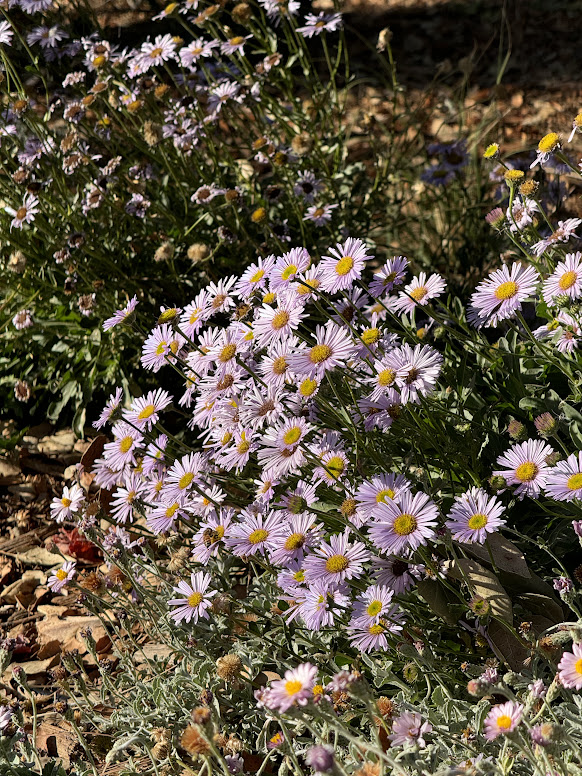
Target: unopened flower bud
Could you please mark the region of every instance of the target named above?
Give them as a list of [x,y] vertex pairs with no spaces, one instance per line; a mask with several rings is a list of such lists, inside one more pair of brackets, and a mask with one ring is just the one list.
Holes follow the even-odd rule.
[[539,435],[544,438],[550,437],[556,433],[558,429],[558,421],[548,412],[546,412],[535,418],[534,423]]

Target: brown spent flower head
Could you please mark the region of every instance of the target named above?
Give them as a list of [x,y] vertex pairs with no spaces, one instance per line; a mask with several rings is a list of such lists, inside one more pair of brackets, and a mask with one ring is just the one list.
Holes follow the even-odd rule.
[[219,657],[216,662],[217,673],[218,677],[226,681],[231,681],[240,675],[243,667],[243,663],[238,655],[234,653],[229,653],[229,654]]
[[535,195],[539,187],[539,183],[532,179],[525,181],[520,185],[519,189],[520,195],[527,197],[531,197]]
[[171,553],[170,560],[168,564],[168,569],[170,572],[174,572],[178,571],[184,567],[187,561],[190,554],[190,551],[188,547],[179,547],[178,549]]
[[207,258],[210,254],[210,250],[208,246],[203,243],[194,243],[188,247],[187,256],[192,262],[197,263],[202,261]]
[[378,37],[377,46],[377,51],[381,52],[385,51],[388,47],[393,37],[393,33],[389,27],[384,27],[380,32]]
[[245,2],[241,2],[236,5],[232,10],[232,17],[235,22],[239,24],[243,24],[247,23],[250,19],[252,15],[252,10],[250,6]]
[[185,749],[190,755],[206,755],[211,752],[211,748],[196,726],[192,725],[188,725],[181,736],[180,743],[183,749]]
[[174,252],[174,247],[171,242],[165,241],[159,246],[155,252],[154,257],[154,261],[159,262],[168,261],[173,258]]
[[104,584],[104,578],[98,571],[92,571],[79,580],[78,585],[83,589],[95,593],[102,591]]
[[396,707],[393,701],[389,698],[385,696],[382,696],[377,699],[376,704],[378,710],[382,718],[386,719],[392,717],[396,710]]
[[291,146],[294,152],[300,156],[304,156],[312,151],[314,143],[313,137],[306,132],[302,132],[294,137],[291,142]]
[[154,147],[161,142],[163,135],[162,127],[158,124],[149,120],[144,122],[143,129],[143,135],[146,142],[149,147]]
[[193,709],[191,713],[192,720],[194,724],[202,725],[206,725],[210,722],[211,718],[211,712],[207,706],[200,706]]

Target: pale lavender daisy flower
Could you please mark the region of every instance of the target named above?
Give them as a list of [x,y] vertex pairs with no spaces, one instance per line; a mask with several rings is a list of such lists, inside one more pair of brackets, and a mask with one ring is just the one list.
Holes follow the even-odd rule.
[[347,594],[348,588],[344,583],[338,587],[328,585],[323,579],[310,583],[309,589],[304,594],[303,599],[299,598],[298,613],[309,630],[318,631],[323,627],[333,626],[338,609],[345,609],[349,606],[350,600]]
[[334,209],[338,207],[338,204],[324,204],[326,205],[317,206],[313,205],[307,208],[306,214],[303,218],[304,221],[312,221],[317,226],[323,226],[328,223],[331,219]]
[[487,538],[487,534],[497,531],[505,522],[501,517],[505,509],[499,500],[494,497],[490,497],[483,489],[472,487],[466,492],[456,498],[447,519],[447,525],[456,541],[467,543],[476,542],[482,545]]
[[283,713],[293,706],[304,706],[312,700],[314,686],[317,675],[317,668],[309,663],[302,663],[294,669],[286,671],[283,679],[273,682],[268,689],[264,701],[264,705],[271,709]]
[[53,572],[47,581],[48,587],[54,592],[58,593],[73,579],[76,573],[76,562],[72,561],[66,561],[62,567]]
[[412,746],[416,745],[420,748],[425,748],[426,744],[424,734],[432,732],[432,725],[427,721],[423,721],[421,715],[416,712],[405,711],[393,721],[392,728],[393,733],[388,736],[393,746]]
[[218,40],[205,41],[202,39],[195,39],[186,46],[180,49],[179,54],[181,63],[184,67],[189,68],[194,64],[202,57],[213,57],[213,49],[220,45]]
[[5,206],[5,210],[8,214],[13,216],[13,220],[11,222],[10,229],[15,228],[21,229],[24,223],[31,223],[35,220],[35,216],[39,211],[39,199],[31,193],[27,193],[24,198],[22,205],[17,209]]
[[217,591],[208,589],[211,582],[211,575],[204,572],[193,572],[190,578],[190,585],[182,579],[173,590],[182,596],[168,600],[168,605],[179,607],[169,615],[178,624],[183,621],[187,623],[198,622],[199,618],[209,619],[208,609],[213,605],[211,600]]
[[554,271],[543,284],[543,297],[547,304],[553,304],[556,297],[568,296],[571,299],[578,299],[582,294],[582,252],[567,253],[563,261],[559,262]]
[[225,541],[228,548],[237,556],[249,556],[259,553],[264,555],[266,550],[275,550],[286,532],[277,512],[269,511],[263,514],[254,514],[245,509],[240,515],[242,521],[233,525],[229,536]]
[[510,231],[514,233],[521,231],[533,223],[533,215],[540,210],[535,200],[531,199],[522,200],[519,196],[514,199],[511,210],[507,207],[506,216]]
[[503,477],[509,485],[517,485],[515,493],[521,500],[527,495],[536,499],[546,483],[550,468],[546,462],[547,457],[554,453],[553,447],[540,440],[529,440],[520,444],[515,444],[505,453],[497,458],[498,470],[494,471],[494,475]]
[[4,20],[0,22],[0,45],[11,45],[12,38],[14,34],[14,32],[9,21]]
[[281,289],[290,286],[296,275],[302,274],[308,269],[311,262],[311,258],[308,252],[305,248],[294,248],[277,259],[271,270],[269,278],[271,290],[277,292]]
[[369,516],[374,516],[377,512],[378,505],[392,499],[397,502],[403,492],[410,491],[411,487],[410,481],[403,474],[388,473],[384,473],[374,477],[370,480],[364,481],[359,487],[355,494],[354,498],[364,513]]
[[163,324],[154,328],[145,341],[142,348],[142,355],[140,361],[143,367],[157,373],[164,366],[172,361],[180,352],[185,342],[184,337],[180,334],[175,332],[170,324]]
[[574,232],[582,223],[582,219],[578,218],[570,218],[563,221],[559,220],[557,228],[547,237],[537,242],[531,246],[532,253],[539,257],[548,249],[559,243],[568,242],[572,236],[578,237]]
[[579,323],[572,315],[560,310],[555,318],[542,326],[535,329],[532,333],[536,339],[546,339],[551,338],[561,353],[572,354],[573,351],[578,348],[582,334],[581,328]]
[[370,554],[366,549],[364,544],[360,542],[349,543],[350,532],[346,529],[345,533],[330,536],[329,542],[323,542],[310,554],[305,558],[304,565],[306,579],[311,582],[321,579],[328,585],[337,585],[344,580],[361,577],[364,571],[364,564],[370,559]]
[[405,286],[403,291],[398,294],[398,298],[394,306],[397,312],[411,314],[418,305],[423,306],[433,299],[441,295],[445,289],[446,284],[443,278],[436,273],[427,278],[426,273],[422,272],[410,282]]
[[494,706],[489,712],[485,720],[484,727],[484,734],[486,739],[490,741],[495,739],[501,735],[506,735],[514,731],[521,721],[524,705],[510,701],[508,702]]
[[516,312],[520,310],[523,302],[535,292],[539,279],[538,271],[532,266],[525,267],[518,263],[514,263],[510,269],[505,265],[491,273],[487,279],[478,285],[471,298],[467,314],[468,321],[477,328],[484,326],[496,326],[500,321],[513,317]]
[[253,329],[257,343],[260,347],[264,347],[287,338],[297,328],[304,317],[303,306],[289,295],[283,294],[278,299],[277,307],[272,307],[266,304],[263,305],[253,323]]
[[62,496],[53,498],[50,506],[51,518],[55,520],[59,523],[72,519],[73,515],[79,512],[85,500],[85,495],[82,489],[76,483],[70,488],[64,485]]
[[373,259],[373,255],[368,255],[365,243],[361,239],[348,238],[343,245],[339,243],[333,248],[329,249],[330,256],[324,255],[319,265],[322,271],[321,278],[321,285],[322,289],[332,294],[350,288],[361,275],[367,261]]
[[409,491],[405,491],[400,495],[398,502],[386,501],[379,504],[374,521],[369,528],[369,536],[378,548],[389,553],[399,553],[403,551],[416,550],[419,546],[424,545],[435,536],[435,529],[437,524],[438,510],[436,506],[426,494],[419,492],[414,495]]
[[300,196],[309,204],[313,203],[316,195],[317,194],[324,190],[325,187],[321,180],[316,178],[316,177],[312,171],[306,171],[300,175],[293,187],[293,191],[296,196]]
[[407,258],[403,256],[394,256],[379,270],[374,273],[373,279],[369,285],[370,294],[375,297],[379,297],[390,291],[395,287],[403,283],[409,263]]
[[582,500],[582,452],[572,454],[564,461],[560,461],[553,467],[548,470],[544,487],[545,493],[551,498],[558,501],[571,501],[575,499]]
[[124,410],[122,414],[125,420],[141,429],[148,431],[157,423],[161,411],[171,404],[173,398],[164,390],[159,388],[148,392],[145,397],[141,397],[134,399],[129,410]]
[[382,558],[375,559],[375,563],[377,567],[376,578],[378,583],[387,586],[393,590],[396,595],[401,595],[411,589],[416,585],[416,581],[421,578],[424,567],[393,556],[386,559]]
[[433,348],[427,345],[417,344],[414,348],[406,344],[392,350],[386,360],[394,359],[397,367],[396,376],[396,385],[400,393],[402,403],[413,402],[419,402],[421,396],[427,396],[435,390],[436,381],[438,380],[444,360],[442,355]]
[[394,594],[394,590],[384,585],[375,584],[370,586],[355,599],[352,609],[352,622],[360,620],[369,625],[379,622],[382,619],[391,619],[391,613],[396,613],[397,609],[394,605],[392,601]]
[[275,255],[270,255],[265,258],[260,257],[245,270],[236,284],[235,288],[235,292],[246,299],[250,298],[254,291],[262,291],[266,289],[270,273],[275,261]]
[[113,442],[106,443],[104,447],[104,457],[111,468],[115,470],[121,470],[127,465],[134,465],[136,462],[135,458],[136,452],[143,442],[143,435],[136,429],[124,422],[117,422],[112,430],[115,438]]
[[125,307],[117,310],[113,316],[105,320],[103,324],[103,330],[108,330],[121,323],[127,323],[132,316],[139,302],[138,301],[136,295],[130,299]]
[[17,330],[21,330],[32,327],[34,325],[34,321],[32,315],[32,311],[26,309],[24,310],[20,310],[12,319],[12,323]]
[[574,643],[572,647],[572,652],[564,652],[558,665],[559,673],[559,680],[564,687],[578,690],[582,689],[582,643]]
[[271,562],[275,565],[287,565],[292,561],[302,561],[306,551],[318,545],[322,536],[322,528],[316,521],[316,516],[306,513],[292,515],[284,526],[284,534],[277,542],[277,546],[271,551]]
[[387,650],[389,645],[386,634],[396,633],[402,630],[402,625],[397,621],[402,619],[402,614],[398,611],[396,607],[392,607],[394,611],[393,614],[393,619],[384,618],[380,618],[375,622],[369,622],[362,620],[355,620],[350,623],[347,628],[350,639],[350,644],[361,652],[371,652],[381,650]]
[[133,517],[135,504],[136,500],[143,496],[147,485],[139,474],[133,473],[126,478],[123,487],[118,487],[112,500],[110,507],[112,517],[119,523],[124,523]]
[[186,517],[186,513],[183,508],[181,501],[176,500],[170,502],[160,499],[161,502],[148,512],[146,520],[147,525],[154,534],[165,534],[174,529],[177,521],[182,518]]
[[329,13],[321,12],[317,15],[313,14],[307,14],[305,18],[305,26],[298,27],[296,31],[304,37],[309,38],[323,33],[336,31],[342,27],[342,17],[340,13]]
[[291,368],[296,374],[314,376],[321,378],[328,371],[345,364],[354,353],[354,346],[348,333],[334,323],[328,321],[325,326],[318,325],[315,334],[315,343],[312,347],[304,346],[291,356],[290,362]]

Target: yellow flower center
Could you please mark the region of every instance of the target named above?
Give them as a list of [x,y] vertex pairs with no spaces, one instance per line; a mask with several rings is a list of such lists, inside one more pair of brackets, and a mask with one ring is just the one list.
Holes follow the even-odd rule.
[[297,293],[300,295],[305,295],[317,289],[320,285],[320,281],[317,279],[312,279],[308,281],[303,281],[303,284],[299,284],[297,288]]
[[339,456],[334,456],[326,462],[325,466],[335,477],[339,477],[345,469],[345,463],[343,459]]
[[582,675],[582,658],[581,658],[576,662],[574,667],[576,672],[580,675]]
[[121,440],[119,444],[119,449],[122,453],[126,453],[130,450],[132,446],[134,441],[132,437],[128,435]]
[[379,635],[385,631],[384,626],[379,623],[373,625],[369,627],[369,633],[372,635]]
[[178,312],[177,308],[171,308],[166,310],[159,316],[158,321],[159,324],[162,324],[172,320],[177,316]]
[[164,50],[160,47],[156,47],[150,52],[150,56],[152,59],[157,57],[161,55],[163,51]]
[[284,310],[281,310],[274,315],[271,324],[273,329],[278,330],[284,327],[288,323],[290,316],[288,312]]
[[273,292],[268,292],[270,293],[265,294],[262,301],[266,304],[272,304],[275,300],[277,295]]
[[513,281],[506,281],[508,282],[501,283],[495,291],[495,297],[501,301],[509,299],[515,296],[518,292],[518,285]]
[[299,390],[302,396],[307,397],[311,396],[317,388],[317,381],[310,378],[306,378],[300,383]]
[[155,405],[149,404],[142,409],[138,416],[138,420],[143,420],[148,418],[152,416],[156,410]]
[[299,570],[292,575],[295,581],[300,582],[304,582],[305,578],[305,574],[303,570]]
[[304,546],[305,540],[305,535],[300,533],[292,533],[287,539],[284,544],[284,548],[289,551],[299,549]]
[[383,387],[389,386],[394,382],[396,375],[395,371],[389,368],[381,371],[378,375],[378,384]]
[[287,280],[298,271],[298,269],[296,265],[292,264],[289,264],[281,274],[282,281],[283,280]]
[[257,529],[251,533],[248,538],[248,542],[254,545],[265,541],[268,537],[268,532],[264,529]]
[[260,269],[251,277],[250,282],[255,283],[259,282],[264,276],[265,274],[265,270],[261,269]]
[[247,440],[242,440],[237,447],[237,452],[241,454],[245,454],[250,448],[250,444]]
[[156,355],[161,355],[165,353],[166,345],[167,347],[167,342],[165,341],[161,341],[163,342],[160,342],[155,351]]
[[190,607],[194,608],[198,606],[202,602],[203,598],[203,594],[199,592],[195,592],[188,596],[187,602]]
[[569,490],[577,490],[582,488],[582,473],[578,473],[569,477],[567,481],[567,486]]
[[229,443],[233,437],[233,434],[230,432],[226,432],[221,441],[222,446],[223,446]]
[[395,495],[395,490],[387,488],[380,491],[376,496],[376,503],[385,503],[387,498],[390,499],[394,499]]
[[177,340],[173,340],[169,345],[170,350],[174,355],[178,352],[179,346],[179,344]]
[[229,41],[230,44],[236,46],[241,44],[244,40],[244,38],[240,36],[232,37]]
[[232,343],[228,343],[230,344],[225,345],[222,350],[219,356],[219,360],[224,363],[228,362],[230,360],[235,356],[237,348],[236,344]]
[[290,680],[285,683],[285,690],[288,695],[294,695],[298,693],[302,689],[303,685],[301,681],[297,680]]
[[294,445],[298,441],[301,436],[301,430],[299,427],[295,427],[290,429],[284,434],[283,439],[286,445]]
[[419,286],[409,292],[411,297],[416,301],[419,302],[424,299],[428,292],[427,286]]
[[101,55],[94,58],[92,64],[97,68],[98,68],[105,64],[106,60],[106,56]]
[[309,355],[310,361],[315,364],[319,364],[329,358],[332,354],[332,349],[329,345],[325,344],[318,344],[311,348]]
[[396,518],[393,525],[393,528],[396,534],[400,536],[405,536],[409,535],[415,531],[418,525],[417,521],[414,515],[407,513],[403,513]]
[[560,139],[558,133],[552,132],[547,134],[539,141],[538,148],[539,152],[547,153],[553,151],[559,144]]
[[55,575],[59,581],[66,579],[67,575],[63,568],[59,569],[55,572]]
[[509,183],[514,183],[524,178],[525,174],[523,171],[515,169],[510,169],[505,172],[504,176],[505,180]]
[[567,290],[573,286],[576,282],[578,278],[577,273],[572,270],[564,273],[561,277],[558,284],[561,290]]
[[484,528],[488,522],[488,517],[483,513],[476,513],[471,516],[468,522],[468,527],[473,530]]
[[378,615],[381,611],[383,606],[382,602],[378,600],[373,600],[368,606],[366,610],[369,616],[374,616]]
[[315,697],[324,695],[324,689],[323,685],[314,685],[312,692]]
[[326,570],[331,573],[338,573],[348,568],[349,564],[349,559],[344,555],[340,554],[336,554],[328,558],[325,564]]
[[535,463],[531,462],[526,462],[521,464],[516,468],[515,473],[515,477],[522,482],[529,482],[535,479],[539,471],[538,467]]
[[66,508],[70,507],[71,503],[72,505],[72,500],[68,498],[64,497],[61,500],[62,505]]
[[16,212],[16,217],[19,221],[20,220],[24,219],[28,212],[26,207],[22,205]]
[[287,368],[288,364],[283,356],[280,356],[275,359],[273,363],[272,368],[274,374],[279,375],[284,374]]
[[186,472],[180,479],[178,485],[179,489],[183,490],[190,485],[194,478],[194,474],[191,472]]
[[497,725],[500,730],[507,730],[511,727],[512,721],[510,716],[506,715],[502,715],[497,718]]
[[341,276],[348,274],[354,265],[354,259],[350,256],[345,256],[337,262],[335,268],[336,273]]
[[499,145],[495,143],[488,145],[483,155],[483,157],[487,159],[492,158],[496,155],[499,150]]
[[178,502],[175,502],[175,503],[166,509],[165,516],[169,518],[174,516],[179,507],[179,506]]
[[364,331],[361,336],[362,341],[367,345],[371,345],[377,343],[380,338],[380,329],[373,327],[375,328],[369,328]]

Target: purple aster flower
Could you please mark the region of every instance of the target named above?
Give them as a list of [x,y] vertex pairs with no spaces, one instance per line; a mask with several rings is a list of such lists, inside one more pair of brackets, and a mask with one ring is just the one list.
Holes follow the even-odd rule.
[[505,510],[504,506],[495,497],[491,497],[482,489],[474,487],[462,495],[457,497],[447,519],[447,526],[451,532],[454,540],[466,543],[476,542],[480,544],[484,543],[488,534],[497,531],[505,522],[501,517]]
[[523,711],[523,705],[509,700],[508,702],[494,706],[489,712],[485,720],[484,727],[484,734],[486,739],[490,741],[495,739],[501,735],[506,735],[512,732],[519,724],[521,720]]
[[568,296],[571,299],[578,299],[582,294],[582,252],[567,253],[563,261],[559,262],[554,271],[543,284],[543,296],[546,303],[552,304],[556,297]]
[[564,652],[558,665],[559,675],[559,680],[564,687],[578,690],[582,689],[582,643],[573,643],[572,652]]
[[329,542],[324,542],[305,558],[304,565],[306,579],[310,581],[323,580],[329,585],[337,585],[347,579],[357,578],[363,575],[364,565],[370,558],[370,554],[366,549],[364,544],[360,542],[349,543],[350,532],[346,529],[344,533],[330,536]]
[[550,470],[546,460],[554,451],[551,446],[540,440],[529,440],[520,444],[515,444],[505,453],[497,458],[497,467],[503,467],[493,472],[494,476],[502,476],[509,485],[518,485],[514,492],[521,500],[527,495],[536,499],[546,484]]
[[80,510],[85,500],[85,495],[82,489],[76,483],[70,488],[64,485],[62,496],[53,498],[50,506],[51,518],[55,520],[59,523],[69,520]]
[[506,266],[496,270],[484,281],[478,285],[471,298],[467,313],[468,321],[477,328],[484,326],[496,326],[500,321],[513,317],[516,312],[520,310],[522,303],[535,292],[539,279],[538,271],[530,266],[526,267],[515,262],[510,269]]
[[181,594],[181,597],[171,598],[167,605],[179,607],[169,615],[178,624],[184,621],[188,623],[193,620],[194,624],[201,618],[210,619],[207,611],[212,605],[211,599],[217,591],[208,589],[211,582],[211,575],[204,572],[191,573],[190,584],[182,579],[174,589],[175,592]]
[[380,550],[390,553],[399,553],[417,549],[435,536],[435,529],[437,524],[438,510],[436,506],[426,494],[420,492],[414,495],[409,491],[405,491],[400,497],[397,503],[393,501],[387,501],[379,504],[376,516],[369,529],[370,538]]
[[394,746],[417,746],[423,749],[426,745],[424,734],[432,732],[432,725],[427,721],[423,721],[421,715],[416,712],[405,711],[398,717],[394,721],[392,727],[392,734],[388,736]]
[[125,307],[116,311],[114,315],[106,320],[103,324],[103,329],[108,330],[121,323],[128,322],[137,307],[138,301],[136,295],[130,299]]
[[286,671],[283,679],[273,682],[267,690],[266,697],[263,701],[264,705],[273,710],[283,713],[293,706],[304,706],[312,699],[314,686],[317,675],[317,668],[309,663],[302,663],[294,669]]
[[76,573],[76,563],[73,561],[66,561],[62,567],[53,572],[47,581],[48,587],[54,592],[60,592],[74,577]]
[[316,35],[320,35],[324,32],[332,32],[342,28],[342,17],[340,13],[329,13],[321,12],[317,15],[313,14],[307,14],[305,18],[305,26],[298,27],[296,31],[304,37],[310,38]]
[[577,454],[573,453],[564,461],[560,461],[553,467],[548,470],[544,486],[544,490],[549,497],[555,500],[562,501],[569,501],[582,499],[582,451]]
[[365,262],[375,258],[368,254],[366,245],[361,239],[348,238],[344,244],[336,244],[335,248],[329,248],[330,256],[324,255],[319,265],[321,272],[321,289],[333,294],[341,290],[348,290],[360,276],[365,266]]

